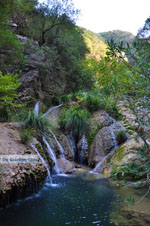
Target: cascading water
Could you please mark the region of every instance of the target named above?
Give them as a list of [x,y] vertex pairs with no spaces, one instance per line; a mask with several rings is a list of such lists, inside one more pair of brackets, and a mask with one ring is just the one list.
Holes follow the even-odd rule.
[[73,134],[72,130],[69,137],[69,141],[73,152],[73,159],[75,162],[75,155],[77,147],[76,146],[75,139],[73,135]]
[[[43,137],[43,141],[45,144],[47,148],[48,152],[49,155],[52,160],[54,161],[55,165],[54,170],[55,168],[56,173],[60,173],[61,171],[59,167],[58,168],[57,160],[55,154],[55,153],[49,144],[44,136]],[[60,104],[60,105],[53,107],[51,107],[45,114],[44,113],[42,117],[45,117],[50,113],[63,105],[64,104]],[[62,156],[64,156],[64,151],[61,145],[58,141],[55,135],[51,132],[53,136],[56,141],[57,145],[58,145]],[[39,113],[39,107],[40,101],[39,101],[35,104],[34,111],[37,116]],[[36,151],[38,154],[40,158],[42,157],[38,151],[35,146],[33,147],[35,151],[36,148]],[[42,161],[45,166],[47,165],[46,169],[48,166],[46,162],[45,162],[43,158],[41,159]]]
[[34,144],[31,145],[31,146],[37,154],[45,167],[47,170],[48,176],[48,180],[51,184],[52,183],[50,171],[49,167],[45,160],[43,158]]
[[116,149],[112,149],[114,150],[112,151],[105,156],[104,157],[96,166],[93,170],[88,173],[101,173],[103,169],[104,164],[107,162],[107,158],[112,155],[113,155],[113,154],[117,148],[114,148]]
[[39,107],[40,101],[39,101],[35,104],[34,111],[37,116],[39,113]]
[[78,144],[78,160],[80,164],[83,164],[85,161],[85,157],[87,156],[85,156],[87,148],[88,150],[87,140],[85,134],[83,134]]
[[65,158],[64,151],[63,147],[62,146],[58,140],[57,139],[54,133],[51,131],[51,133],[53,136],[59,148],[60,152],[62,158]]
[[87,140],[85,134],[83,134],[80,140],[76,146],[76,142],[74,137],[73,134],[72,130],[68,138],[73,152],[73,160],[78,163],[81,164],[83,164],[85,161],[85,155],[86,151],[88,148]]
[[45,137],[43,135],[43,141],[45,144],[47,148],[48,153],[51,159],[52,159],[55,164],[54,169],[57,174],[60,173],[61,173],[61,171],[57,163],[57,161],[56,156],[54,151],[49,144]]
[[60,104],[60,105],[52,107],[45,113],[44,113],[42,117],[45,117],[53,111],[57,109],[63,105],[64,104]]

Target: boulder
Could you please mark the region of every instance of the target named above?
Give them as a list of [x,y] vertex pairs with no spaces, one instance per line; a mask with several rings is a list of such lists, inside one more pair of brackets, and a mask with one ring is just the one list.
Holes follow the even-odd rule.
[[123,130],[126,132],[125,128],[123,127],[121,123],[118,122],[107,114],[106,112],[102,111],[98,111],[93,114],[90,121],[90,128],[91,134],[95,132],[96,134],[90,147],[88,155],[88,162],[89,166],[95,167],[111,150],[117,146],[117,140],[116,138],[118,131]]
[[114,147],[115,147],[114,140],[112,136],[112,130],[111,132],[110,127],[105,127],[101,129],[100,129],[97,134],[92,145],[91,145],[88,158],[88,163],[90,166],[94,166],[103,159],[104,156]]
[[90,128],[91,130],[97,128],[97,127],[101,128],[106,126],[110,126],[113,122],[113,120],[105,111],[101,110],[94,112],[91,117],[90,120]]
[[139,161],[139,155],[138,153],[140,149],[141,149],[144,144],[143,140],[140,138],[137,140],[136,140],[133,138],[127,141],[127,142],[120,146],[116,152],[113,156],[111,160],[112,164],[113,164],[113,168],[115,169],[121,166],[124,166],[129,163]]
[[70,174],[74,172],[75,170],[75,163],[72,162],[64,158],[58,158],[57,161],[57,163],[62,172],[66,174]]

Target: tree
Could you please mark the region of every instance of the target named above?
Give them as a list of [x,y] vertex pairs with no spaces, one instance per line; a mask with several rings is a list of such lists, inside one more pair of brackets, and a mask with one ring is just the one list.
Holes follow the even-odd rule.
[[137,36],[141,37],[143,40],[143,38],[148,39],[150,38],[150,17],[148,18],[147,18],[143,27],[144,28],[139,29]]
[[[74,4],[73,6],[72,0],[64,0],[62,1],[56,0],[52,1],[49,1],[49,5],[47,5],[43,3],[38,5],[37,9],[35,11],[34,17],[31,25],[33,30],[32,34],[38,41],[40,46],[41,46],[46,42],[48,35],[49,34],[53,34],[53,39],[55,42],[55,39],[59,32],[59,27],[66,25],[64,26],[66,26],[70,25],[75,22],[76,19],[78,15],[79,11],[74,9]],[[36,26],[33,25],[36,24]]]
[[19,80],[17,75],[13,76],[14,75],[10,74],[3,75],[1,71],[0,73],[0,121],[9,119],[8,118],[8,112],[10,107],[13,106],[21,106],[16,104],[15,105],[14,100],[20,95],[16,94],[16,91],[19,86],[20,85]]
[[[0,62],[0,71],[6,72],[8,71],[6,67],[6,64],[8,68],[8,65],[15,62],[17,58],[17,60],[22,60],[23,58],[22,50],[22,46],[21,42],[17,39],[15,34],[10,28],[11,23],[10,16],[10,8],[9,1],[4,2],[0,2],[0,55],[1,53],[3,57],[1,57]],[[3,3],[5,2],[5,4]]]
[[30,31],[30,24],[35,11],[38,4],[38,0],[12,0],[9,5],[10,11],[10,20],[17,25],[16,29],[17,33],[18,33],[22,35],[26,35],[28,31],[29,29]]

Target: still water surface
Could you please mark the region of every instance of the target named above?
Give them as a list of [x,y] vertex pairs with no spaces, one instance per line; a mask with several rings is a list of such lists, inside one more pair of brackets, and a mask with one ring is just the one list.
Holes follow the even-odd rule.
[[115,192],[107,180],[100,179],[98,180],[89,180],[85,177],[80,175],[72,176],[60,176],[58,175],[53,177],[53,185],[46,183],[43,187],[38,193],[31,196],[23,200],[20,200],[4,209],[0,210],[0,226],[63,226],[67,225],[76,226],[89,226],[93,225],[100,226],[107,226],[114,225],[111,221],[110,216],[112,209],[112,203],[114,203],[116,198]]

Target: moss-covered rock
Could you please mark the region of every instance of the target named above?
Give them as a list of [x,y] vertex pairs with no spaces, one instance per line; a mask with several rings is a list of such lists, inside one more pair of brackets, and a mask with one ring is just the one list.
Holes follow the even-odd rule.
[[139,138],[137,142],[133,137],[132,139],[127,141],[126,143],[119,147],[119,148],[113,156],[111,160],[111,165],[112,163],[113,170],[115,170],[120,167],[124,166],[129,163],[134,162],[139,162],[139,150],[143,147],[144,143],[142,140],[142,139]]

